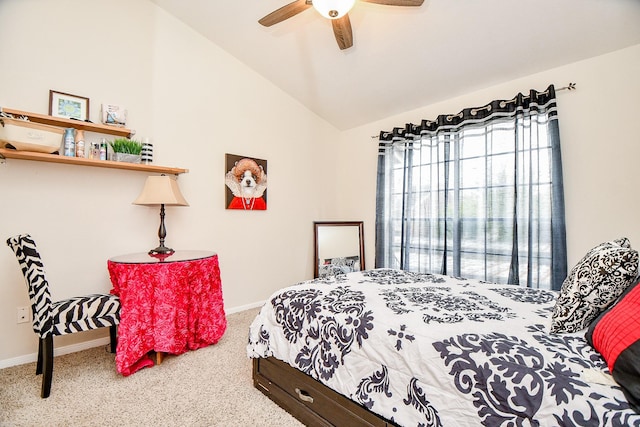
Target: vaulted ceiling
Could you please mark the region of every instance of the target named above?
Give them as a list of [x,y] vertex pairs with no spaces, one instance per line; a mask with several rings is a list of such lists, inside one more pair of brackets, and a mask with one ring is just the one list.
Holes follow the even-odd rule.
[[188,25],[269,80],[337,128],[343,130],[506,81],[634,45],[640,44],[640,0],[426,0],[421,7],[395,7],[357,1],[349,13],[353,34],[353,47],[340,51],[334,38],[331,22],[311,8],[271,27],[261,26],[257,20],[292,0],[151,0],[156,4]]

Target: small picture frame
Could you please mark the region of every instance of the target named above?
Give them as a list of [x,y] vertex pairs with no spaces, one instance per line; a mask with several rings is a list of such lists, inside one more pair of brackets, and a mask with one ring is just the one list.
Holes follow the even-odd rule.
[[49,97],[49,115],[56,117],[74,119],[84,121],[88,121],[89,117],[89,98],[79,96],[61,92],[50,90]]
[[127,111],[124,107],[116,105],[110,104],[102,104],[102,109],[101,120],[103,124],[110,125],[120,126],[122,127],[126,125],[127,117]]

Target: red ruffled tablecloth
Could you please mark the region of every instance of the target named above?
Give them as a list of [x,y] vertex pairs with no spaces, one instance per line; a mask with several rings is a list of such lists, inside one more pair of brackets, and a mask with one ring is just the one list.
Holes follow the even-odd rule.
[[223,303],[218,256],[214,255],[206,258],[186,261],[161,263],[123,263],[108,261],[108,268],[113,287],[111,293],[119,296],[121,303],[121,316],[118,328],[118,340],[116,356],[116,368],[122,375],[127,376],[143,368],[154,364],[148,353],[152,350],[166,353],[179,354],[216,343],[225,332],[227,323]]

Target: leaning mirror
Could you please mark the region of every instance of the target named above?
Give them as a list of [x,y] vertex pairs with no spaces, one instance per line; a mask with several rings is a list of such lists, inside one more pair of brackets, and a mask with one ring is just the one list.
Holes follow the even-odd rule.
[[314,222],[315,259],[314,266],[314,278],[323,277],[337,274],[363,270],[365,270],[363,236],[363,221],[354,221],[332,222],[326,221],[324,222]]

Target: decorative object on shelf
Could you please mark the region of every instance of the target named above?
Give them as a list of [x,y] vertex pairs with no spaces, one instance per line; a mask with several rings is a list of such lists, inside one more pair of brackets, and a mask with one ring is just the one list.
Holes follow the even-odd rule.
[[125,126],[127,119],[127,111],[124,107],[116,105],[108,104],[102,104],[102,116],[101,114],[102,123],[109,125],[120,126]]
[[66,128],[64,132],[63,143],[63,155],[69,157],[75,157],[75,134],[74,136],[75,128]]
[[141,162],[145,164],[147,164],[152,163],[153,159],[153,144],[150,143],[150,139],[146,137],[144,137],[142,143],[141,158]]
[[98,143],[89,143],[86,149],[88,155],[87,156],[88,159],[95,160],[99,159],[99,148],[100,144]]
[[159,241],[159,246],[149,251],[149,255],[162,254],[172,254],[174,250],[165,246],[166,229],[164,221],[165,215],[165,205],[172,206],[189,206],[180,191],[175,179],[164,174],[159,176],[149,176],[146,181],[142,191],[133,204],[155,206],[160,205],[160,225],[158,233]]
[[107,146],[106,139],[103,138],[98,148],[98,156],[99,160],[107,160]]
[[44,153],[53,153],[59,151],[64,132],[62,128],[6,117],[0,117],[0,147],[14,148],[16,150],[28,151]]
[[267,196],[266,192],[267,188],[267,161],[238,155],[226,154],[226,172],[225,181],[227,189],[226,194],[226,209],[249,210],[267,210]]
[[109,143],[113,151],[111,156],[111,160],[116,161],[132,163],[141,163],[141,158],[142,144],[138,141],[125,138],[117,138]]
[[111,154],[111,161],[122,162],[137,164],[141,164],[141,157],[142,156],[138,155],[123,153],[115,152]]
[[89,117],[89,98],[79,96],[61,92],[50,90],[49,101],[49,115],[56,117],[88,121]]
[[77,157],[84,158],[85,156],[85,150],[84,131],[82,130],[76,130],[75,137],[75,156]]

